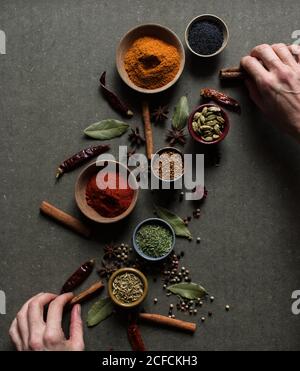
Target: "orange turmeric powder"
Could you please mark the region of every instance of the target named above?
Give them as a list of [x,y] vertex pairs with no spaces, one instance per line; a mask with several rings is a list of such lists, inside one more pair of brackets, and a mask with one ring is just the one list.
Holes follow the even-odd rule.
[[164,86],[171,82],[176,76],[180,67],[180,54],[177,48],[161,40],[150,37],[143,37],[136,40],[126,54],[124,62],[126,71],[127,71],[129,77],[135,85],[145,89],[156,89]]

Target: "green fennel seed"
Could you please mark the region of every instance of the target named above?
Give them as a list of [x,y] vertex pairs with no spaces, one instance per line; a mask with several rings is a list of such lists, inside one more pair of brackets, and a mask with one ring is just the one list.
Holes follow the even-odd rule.
[[173,239],[172,232],[171,234],[170,230],[160,225],[154,224],[149,224],[141,227],[136,236],[136,241],[141,251],[146,255],[153,258],[159,258],[169,253],[172,247]]

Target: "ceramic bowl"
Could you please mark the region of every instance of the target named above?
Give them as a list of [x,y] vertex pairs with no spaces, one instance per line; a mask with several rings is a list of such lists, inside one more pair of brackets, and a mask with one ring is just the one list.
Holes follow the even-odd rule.
[[[118,306],[123,308],[128,309],[134,308],[141,304],[146,298],[148,293],[148,281],[144,274],[138,270],[137,269],[129,268],[122,268],[114,273],[109,279],[108,288],[109,295],[113,302]],[[126,304],[120,301],[114,296],[113,291],[113,283],[116,278],[120,275],[126,273],[132,273],[139,277],[142,282],[143,282],[144,289],[143,294],[140,298],[140,299],[132,303],[128,304]]]
[[168,184],[173,184],[179,181],[184,175],[184,168],[182,174],[182,175],[174,179],[167,180],[160,178],[160,176],[154,171],[154,167],[156,160],[157,156],[160,156],[162,153],[170,151],[170,152],[174,152],[178,154],[182,157],[183,165],[184,167],[184,156],[182,152],[178,149],[174,147],[164,147],[157,151],[152,159],[151,164],[151,169],[152,173],[158,180],[160,182]]
[[[210,14],[204,14],[196,17],[190,22],[186,29],[185,36],[185,41],[187,46],[191,53],[198,57],[203,58],[209,58],[214,57],[218,55],[227,47],[229,40],[229,32],[228,27],[224,21],[220,18],[214,15]],[[209,55],[205,55],[197,53],[190,45],[189,40],[189,36],[190,30],[194,23],[195,23],[200,21],[212,21],[219,25],[223,32],[224,38],[223,44],[222,44],[221,48],[214,53]]]
[[[119,74],[123,81],[130,87],[136,91],[141,93],[148,94],[153,94],[162,92],[168,89],[174,85],[178,80],[182,74],[185,64],[185,51],[183,46],[180,40],[174,32],[167,28],[157,24],[145,24],[137,27],[129,31],[121,40],[119,45],[117,49],[116,58],[116,63]],[[124,63],[124,59],[126,54],[128,50],[136,40],[144,36],[148,36],[160,39],[176,47],[180,54],[181,58],[180,64],[180,68],[177,74],[173,80],[169,83],[161,88],[155,89],[148,89],[142,88],[134,84],[129,77],[126,71]]]
[[[209,145],[211,145],[219,143],[223,141],[227,136],[229,132],[230,128],[230,122],[228,116],[224,110],[220,107],[215,105],[216,104],[203,104],[195,109],[191,114],[189,118],[188,124],[188,128],[191,136],[192,136],[194,140],[202,144]],[[193,126],[192,125],[194,117],[197,112],[201,112],[205,107],[217,107],[221,109],[222,117],[223,117],[225,121],[224,125],[225,127],[219,139],[215,140],[211,142],[207,142],[199,135],[193,130]]]
[[87,166],[78,177],[75,188],[75,199],[78,206],[82,213],[89,219],[95,222],[103,224],[110,224],[118,222],[129,216],[133,211],[136,205],[138,198],[139,191],[136,179],[132,174],[129,169],[120,163],[112,161],[105,161],[106,163],[110,163],[115,165],[117,170],[121,167],[126,171],[128,175],[128,179],[135,185],[134,190],[134,194],[132,202],[129,208],[122,214],[116,217],[112,218],[103,217],[91,207],[88,204],[86,198],[86,188],[91,177],[96,174],[104,168],[104,166],[98,166],[99,164],[95,162]]
[[[144,259],[150,262],[159,262],[163,260],[169,256],[172,252],[175,246],[176,238],[174,230],[170,224],[163,220],[158,218],[152,218],[145,220],[138,225],[135,230],[133,236],[133,246],[137,254],[143,258]],[[172,245],[169,252],[163,256],[158,258],[151,257],[142,252],[136,240],[136,238],[137,234],[141,227],[142,227],[149,224],[157,224],[161,225],[166,228],[169,229],[172,235],[173,239]]]

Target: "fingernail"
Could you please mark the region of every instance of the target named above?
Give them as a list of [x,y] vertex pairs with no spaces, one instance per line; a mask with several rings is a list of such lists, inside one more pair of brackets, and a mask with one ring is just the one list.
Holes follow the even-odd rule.
[[78,315],[81,315],[81,304],[80,306],[78,303],[77,308]]

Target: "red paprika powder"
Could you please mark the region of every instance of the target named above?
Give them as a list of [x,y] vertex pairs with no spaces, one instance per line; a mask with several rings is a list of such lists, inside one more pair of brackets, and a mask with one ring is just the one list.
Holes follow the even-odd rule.
[[125,212],[130,206],[132,202],[134,194],[134,190],[129,187],[128,181],[123,178],[120,174],[116,173],[110,173],[105,175],[105,180],[109,179],[109,184],[113,185],[115,186],[108,186],[104,189],[100,189],[97,184],[97,174],[92,177],[89,182],[86,189],[86,199],[89,206],[91,207],[102,216],[108,218],[113,218],[119,216]]

